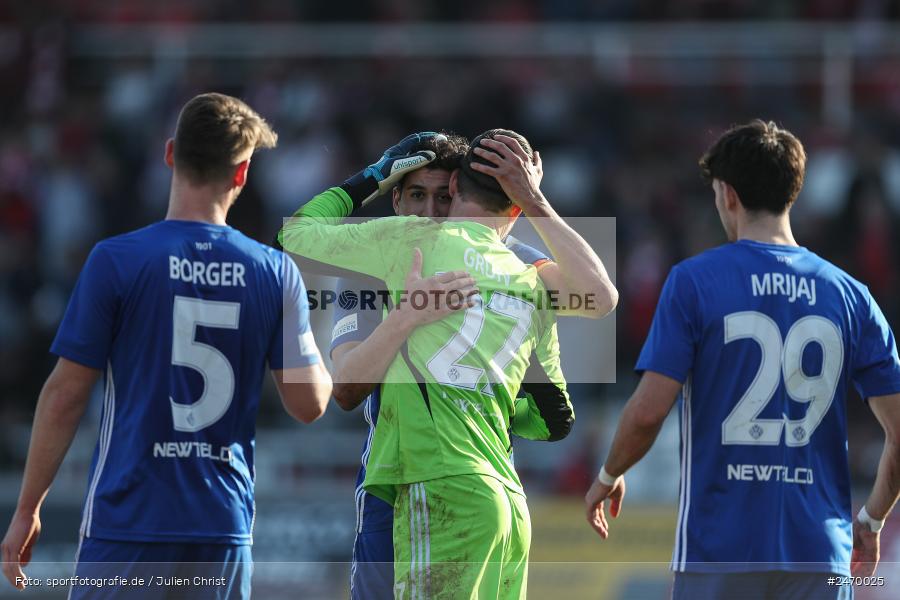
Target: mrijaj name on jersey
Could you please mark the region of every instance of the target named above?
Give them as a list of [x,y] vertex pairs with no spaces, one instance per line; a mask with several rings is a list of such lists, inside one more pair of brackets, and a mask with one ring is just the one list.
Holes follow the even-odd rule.
[[202,458],[230,463],[232,459],[232,451],[230,447],[226,446],[220,447],[218,453],[214,453],[212,445],[209,443],[193,441],[181,441],[177,442],[154,442],[153,453],[154,458]]
[[169,269],[170,279],[177,280],[196,285],[205,285],[231,287],[246,287],[245,278],[245,265],[239,262],[218,262],[190,261],[186,259],[169,255]]
[[792,303],[804,297],[810,306],[816,305],[816,282],[814,278],[774,272],[764,274],[761,278],[756,274],[751,274],[751,284],[753,296],[781,295],[787,297],[788,301]]
[[785,483],[792,483],[808,485],[812,485],[814,480],[812,469],[801,467],[791,468],[781,465],[727,464],[727,479],[742,481],[760,481],[764,482],[773,481]]

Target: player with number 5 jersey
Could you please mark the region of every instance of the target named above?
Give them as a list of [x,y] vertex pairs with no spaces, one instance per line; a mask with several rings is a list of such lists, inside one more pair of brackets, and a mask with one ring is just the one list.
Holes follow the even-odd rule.
[[[731,242],[675,265],[663,288],[652,327],[635,368],[644,376],[624,411],[607,462],[587,497],[588,519],[603,537],[609,534],[601,502],[609,496],[613,517],[618,513],[625,490],[622,474],[648,450],[677,396],[680,400],[681,446],[680,500],[672,564],[676,598],[849,598],[851,587],[828,586],[826,575],[870,575],[877,562],[878,529],[900,495],[900,457],[896,451],[900,425],[900,363],[892,330],[865,286],[793,240],[788,214],[802,184],[805,155],[798,139],[774,124],[757,121],[727,131],[700,162],[711,181],[719,214]],[[855,521],[852,512],[847,436],[847,399],[852,387],[867,401],[887,433],[887,443],[873,491]]]
[[[94,383],[102,374],[103,396],[100,431],[90,471],[81,526],[76,575],[88,578],[130,577],[222,581],[226,584],[178,589],[179,597],[248,598],[250,591],[250,548],[254,515],[254,436],[260,389],[267,368],[273,371],[284,406],[296,419],[310,423],[323,413],[332,387],[309,330],[306,292],[297,266],[281,252],[254,241],[225,224],[225,216],[245,184],[250,156],[257,148],[274,146],[277,136],[259,116],[240,100],[219,94],[205,94],[192,99],[181,112],[174,141],[167,142],[166,161],[175,170],[167,220],[98,243],[87,259],[51,350],[60,358],[39,399],[19,505],[3,544],[5,574],[15,585],[40,530],[38,511],[78,425]],[[103,597],[168,597],[165,587],[155,586],[147,590],[106,587]],[[93,586],[75,585],[71,597],[97,597]]]

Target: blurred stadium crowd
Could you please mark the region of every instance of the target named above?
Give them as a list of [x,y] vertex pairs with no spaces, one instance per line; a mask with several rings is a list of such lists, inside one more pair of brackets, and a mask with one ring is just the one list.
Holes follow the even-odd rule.
[[[868,284],[895,328],[900,326],[900,99],[899,63],[881,62],[854,90],[854,125],[846,129],[824,121],[820,110],[821,90],[814,86],[753,86],[736,80],[714,86],[608,82],[590,59],[312,59],[155,61],[152,57],[117,60],[74,59],[67,51],[69,23],[59,15],[96,22],[129,22],[145,20],[206,21],[336,20],[344,17],[340,4],[304,2],[104,2],[80,1],[0,8],[0,26],[17,31],[0,45],[0,340],[0,423],[28,424],[39,389],[54,360],[46,352],[85,256],[96,241],[164,217],[170,175],[163,162],[163,144],[173,130],[178,108],[196,92],[214,90],[241,96],[269,120],[280,135],[279,147],[254,158],[249,184],[232,214],[231,225],[264,242],[300,203],[375,159],[384,148],[413,130],[446,129],[471,137],[490,127],[509,127],[526,134],[545,159],[544,191],[564,216],[617,216],[619,307],[617,311],[620,396],[628,393],[632,380],[628,374],[648,328],[663,280],[674,262],[724,241],[710,191],[699,176],[696,160],[715,135],[731,124],[759,116],[778,121],[805,141],[809,158],[807,182],[793,214],[799,241]],[[413,16],[450,20],[479,18],[506,20],[596,18],[601,19],[794,17],[817,18],[898,17],[900,1],[819,0],[784,9],[784,3],[643,1],[639,2],[480,2],[428,3],[394,0],[358,3],[358,19],[392,21]],[[23,450],[0,440],[0,468],[16,467]],[[854,452],[858,475],[868,477],[877,462],[863,450]],[[872,420],[854,412],[855,439],[865,440]]]
[[550,0],[502,0],[491,2],[476,0],[459,0],[452,2],[424,2],[413,0],[355,0],[352,4],[319,2],[307,0],[259,0],[251,3],[238,0],[162,0],[154,2],[143,0],[122,0],[112,3],[101,0],[52,0],[45,2],[6,8],[0,18],[61,16],[92,21],[125,22],[159,20],[176,22],[199,21],[416,21],[424,19],[442,21],[498,20],[503,21],[613,20],[732,19],[813,19],[829,20],[858,18],[897,19],[900,15],[900,3],[896,0],[806,0],[795,2],[735,0],[569,0],[565,2]]

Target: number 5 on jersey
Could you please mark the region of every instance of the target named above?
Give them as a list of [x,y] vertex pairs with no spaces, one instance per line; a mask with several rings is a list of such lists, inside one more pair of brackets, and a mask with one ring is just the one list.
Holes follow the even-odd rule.
[[[722,425],[722,443],[745,445],[778,445],[787,425],[786,445],[794,447],[806,445],[833,402],[843,363],[843,341],[838,326],[822,316],[807,316],[796,321],[782,341],[780,330],[773,320],[760,312],[748,311],[729,314],[724,319],[724,340],[726,344],[742,339],[753,339],[761,348],[761,363],[752,383]],[[792,421],[786,414],[779,419],[763,419],[757,418],[776,394],[782,376],[787,394],[792,400],[809,405],[805,417]],[[822,366],[820,374],[810,377],[803,371],[802,358],[807,345],[814,342],[822,348]]]
[[178,431],[197,432],[215,423],[226,413],[233,399],[235,380],[233,369],[226,357],[214,347],[195,340],[197,326],[238,329],[241,303],[204,300],[175,295],[173,307],[173,330],[172,365],[193,368],[202,375],[204,383],[203,391],[199,399],[189,404],[179,403],[170,397],[174,428]]

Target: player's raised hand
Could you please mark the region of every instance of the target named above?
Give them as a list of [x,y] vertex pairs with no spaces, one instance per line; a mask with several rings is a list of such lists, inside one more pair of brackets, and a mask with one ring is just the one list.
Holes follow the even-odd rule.
[[499,134],[493,139],[485,137],[481,139],[480,146],[472,150],[477,156],[492,164],[488,165],[473,161],[470,166],[474,170],[494,177],[501,186],[508,197],[525,211],[537,203],[546,201],[540,191],[540,185],[543,174],[542,162],[538,151],[533,152],[534,159],[530,158],[517,140],[509,136]]
[[408,173],[424,166],[436,159],[433,151],[420,149],[423,143],[444,135],[436,132],[418,132],[405,137],[401,141],[387,149],[379,160],[353,176],[341,186],[350,196],[356,207],[364,206],[378,196],[387,192]]
[[880,532],[874,532],[866,525],[862,523],[857,519],[853,519],[853,548],[851,556],[851,574],[855,577],[867,577],[873,575],[880,559]]
[[603,539],[607,539],[609,535],[609,528],[604,509],[604,503],[607,497],[610,501],[610,516],[616,518],[620,513],[626,489],[624,476],[618,476],[612,486],[603,484],[599,479],[595,478],[594,482],[585,497],[586,513],[588,522],[592,527]]
[[410,270],[405,280],[405,292],[396,308],[405,313],[411,325],[418,326],[439,320],[457,311],[474,306],[478,299],[478,291],[475,280],[465,271],[456,271],[443,273],[427,278],[422,277],[423,254],[419,248],[415,248]]
[[38,514],[28,514],[17,511],[14,515],[7,532],[0,546],[0,553],[2,553],[3,573],[12,585],[22,591],[25,587],[24,581],[25,575],[22,568],[30,562],[33,548],[39,537],[41,529],[41,523]]

